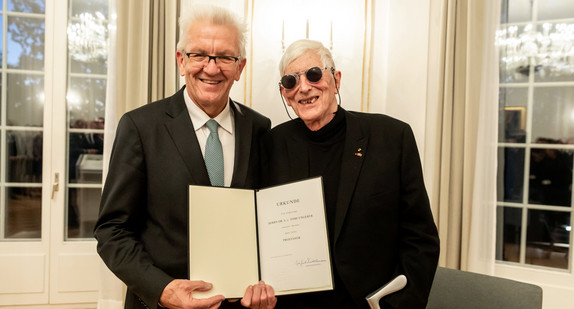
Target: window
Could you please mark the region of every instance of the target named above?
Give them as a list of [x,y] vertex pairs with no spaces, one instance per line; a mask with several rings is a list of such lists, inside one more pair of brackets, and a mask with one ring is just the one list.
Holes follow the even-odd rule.
[[[0,239],[41,239],[42,198],[41,185],[42,181],[44,96],[45,2],[40,0],[16,1],[4,1],[0,17],[3,41],[1,53],[2,61],[0,80],[0,89],[11,89],[2,93],[1,125],[2,149],[1,181],[0,202],[3,221]],[[67,148],[68,168],[66,180],[67,196],[67,223],[66,234],[68,238],[90,238],[99,204],[102,176],[103,130],[104,120],[107,62],[107,0],[71,0],[69,4],[68,31],[67,120],[69,125],[67,133]]]
[[103,145],[105,106],[108,41],[108,0],[70,0],[67,32],[68,36],[68,67],[66,99],[67,103],[67,152],[68,166],[67,179],[66,234],[68,239],[81,238],[93,238],[92,233],[98,213],[102,187]]
[[42,212],[42,179],[44,96],[44,66],[45,6],[44,1],[12,1],[3,1],[0,13],[2,45],[0,55],[2,60],[1,69],[1,95],[0,126],[1,130],[0,197],[0,217],[2,221],[0,232],[0,240],[37,240],[41,239],[42,222],[41,218]]
[[496,260],[522,264],[569,270],[572,258],[572,239],[571,235],[573,204],[572,194],[574,142],[574,62],[574,2],[569,0],[544,1],[534,0],[503,0],[502,5],[501,28],[496,39],[500,49],[499,142],[498,166],[497,249]]

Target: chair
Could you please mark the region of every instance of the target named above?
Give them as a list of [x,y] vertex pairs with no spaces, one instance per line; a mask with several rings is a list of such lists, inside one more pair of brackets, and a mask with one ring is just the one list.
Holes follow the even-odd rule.
[[542,289],[538,286],[508,279],[475,273],[439,267],[436,272],[426,309],[448,309],[452,308],[479,309],[495,309],[499,308],[510,309],[542,309]]

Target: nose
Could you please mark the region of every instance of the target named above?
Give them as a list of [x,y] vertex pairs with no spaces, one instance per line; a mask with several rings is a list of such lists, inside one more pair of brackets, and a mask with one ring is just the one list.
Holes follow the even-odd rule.
[[213,75],[219,73],[219,67],[216,63],[216,59],[214,58],[210,58],[206,64],[204,65],[203,70],[205,72],[208,74]]
[[309,82],[304,74],[301,74],[300,76],[299,85],[299,89],[304,92],[309,91],[312,87],[310,82]]

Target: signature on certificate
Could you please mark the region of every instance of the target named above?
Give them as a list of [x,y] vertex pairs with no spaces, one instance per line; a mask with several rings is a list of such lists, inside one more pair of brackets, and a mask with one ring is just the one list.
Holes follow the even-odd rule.
[[295,262],[297,266],[301,266],[301,267],[305,266],[306,267],[319,265],[328,261],[325,259],[317,258],[313,258],[307,257],[306,259],[296,260]]

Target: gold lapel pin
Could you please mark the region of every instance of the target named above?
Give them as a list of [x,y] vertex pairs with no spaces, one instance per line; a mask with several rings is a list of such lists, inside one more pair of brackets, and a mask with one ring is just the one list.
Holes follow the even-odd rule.
[[359,148],[357,151],[357,152],[354,153],[355,156],[362,157],[363,154],[361,153],[362,149],[363,148]]

